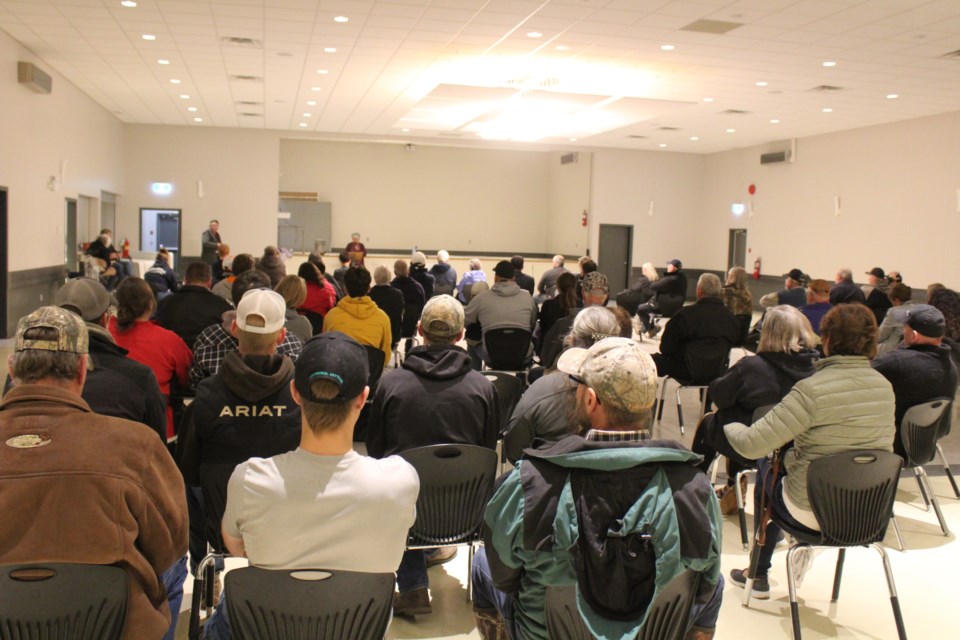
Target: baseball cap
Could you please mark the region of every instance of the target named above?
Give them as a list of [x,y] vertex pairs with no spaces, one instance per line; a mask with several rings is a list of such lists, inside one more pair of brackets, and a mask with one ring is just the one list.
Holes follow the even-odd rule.
[[444,294],[430,298],[424,307],[421,316],[421,328],[426,335],[442,338],[448,338],[457,335],[462,329],[464,325],[464,311],[461,303],[449,295]]
[[426,264],[426,255],[422,252],[418,251],[414,252],[410,260],[411,264]]
[[594,271],[587,274],[583,279],[581,288],[584,293],[592,293],[605,294],[609,293],[609,285],[607,277],[599,272]]
[[509,260],[503,260],[498,262],[494,269],[494,272],[496,276],[507,279],[511,279],[515,278],[515,269]]
[[83,277],[70,280],[56,291],[54,302],[56,306],[72,311],[80,315],[84,321],[95,322],[100,319],[107,310],[110,304],[110,295],[102,284],[92,279]]
[[878,278],[884,279],[886,277],[885,273],[883,269],[879,267],[874,267],[869,271],[865,273],[868,275],[872,275]]
[[[41,350],[81,354],[87,354],[89,350],[89,335],[83,320],[76,313],[54,306],[44,306],[19,320],[15,337],[15,351],[34,350]],[[57,334],[56,339],[42,340],[25,338],[24,335],[29,329],[44,328],[55,330]]]
[[[295,387],[301,396],[312,402],[327,404],[341,403],[356,397],[362,392],[369,378],[369,364],[366,349],[352,338],[343,333],[334,331],[320,334],[308,340],[295,364]],[[314,380],[326,380],[337,386],[339,393],[331,399],[316,398],[312,395],[311,384]]]
[[[239,329],[250,333],[267,334],[279,331],[284,325],[285,321],[286,305],[282,296],[277,292],[267,289],[254,289],[244,293],[237,307],[236,323]],[[264,326],[255,326],[247,322],[251,316],[259,317],[263,320]]]
[[678,259],[671,259],[673,260],[668,260],[666,264],[671,265],[673,265],[677,270],[682,269],[682,262]]
[[941,311],[931,305],[922,304],[911,306],[908,311],[907,316],[904,323],[922,335],[931,338],[935,338],[944,336],[946,332],[945,319]]
[[784,277],[788,277],[798,282],[803,281],[804,277],[804,273],[799,268],[793,268],[787,273],[782,276]]
[[813,279],[809,284],[809,290],[819,294],[829,294],[831,287],[831,283],[823,279]]
[[650,355],[631,339],[619,337],[610,337],[599,341],[588,349],[572,348],[563,352],[556,365],[559,371],[582,378],[584,384],[595,390],[601,402],[630,413],[637,413],[654,405],[657,389],[657,369]]

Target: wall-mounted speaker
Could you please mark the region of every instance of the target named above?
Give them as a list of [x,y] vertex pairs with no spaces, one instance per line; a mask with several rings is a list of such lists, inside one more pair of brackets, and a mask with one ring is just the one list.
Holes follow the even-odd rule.
[[52,77],[32,63],[28,62],[18,61],[18,82],[36,93],[47,94],[51,93],[52,89]]

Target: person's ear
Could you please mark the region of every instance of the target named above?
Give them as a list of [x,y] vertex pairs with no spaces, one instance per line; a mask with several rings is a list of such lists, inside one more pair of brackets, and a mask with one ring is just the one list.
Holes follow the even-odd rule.
[[284,327],[278,332],[276,344],[278,345],[282,344],[286,336],[286,328]]
[[298,406],[302,406],[302,398],[295,386],[295,380],[290,380],[290,387],[291,395],[294,401]]

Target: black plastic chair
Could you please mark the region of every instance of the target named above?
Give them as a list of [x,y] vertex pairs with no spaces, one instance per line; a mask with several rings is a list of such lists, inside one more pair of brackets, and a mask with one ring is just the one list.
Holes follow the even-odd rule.
[[700,394],[701,410],[698,420],[705,415],[707,407],[707,392],[711,382],[722,375],[729,366],[729,348],[720,352],[704,354],[697,353],[696,349],[688,347],[685,353],[685,361],[691,376],[687,381],[667,376],[662,381],[660,401],[657,410],[657,426],[661,424],[666,392],[667,382],[672,379],[677,382],[676,401],[678,419],[681,436],[685,434],[680,391],[690,388],[698,389]]
[[900,431],[900,435],[907,457],[907,464],[912,467],[923,499],[928,511],[932,503],[944,535],[949,535],[949,529],[938,500],[923,466],[933,461],[937,454],[958,498],[960,497],[955,480],[941,448],[938,443],[938,439],[949,432],[952,415],[952,401],[947,398],[941,398],[914,406],[908,409],[903,418]]
[[497,393],[500,422],[498,426],[498,436],[500,440],[500,473],[503,473],[507,461],[506,450],[502,440],[511,416],[525,389],[525,385],[522,379],[510,372],[486,370],[481,374],[493,383]]
[[[479,541],[486,505],[493,492],[494,482],[497,473],[498,459],[495,450],[473,445],[439,444],[408,450],[398,454],[415,468],[420,480],[420,490],[416,505],[416,520],[409,533],[407,549],[430,549],[448,546],[468,545],[469,561],[471,567],[475,548]],[[472,597],[472,583],[468,572],[468,602]]]
[[487,358],[486,363],[490,369],[504,371],[525,371],[532,363],[532,335],[530,331],[516,328],[499,328],[485,331],[482,339]]
[[268,638],[275,640],[382,640],[389,624],[394,590],[394,574],[318,570],[268,570],[252,566],[233,570],[226,575],[225,586],[229,603],[228,612],[232,637],[238,640],[262,640]]
[[[686,636],[692,606],[699,586],[700,574],[689,569],[671,580],[657,596],[646,614],[646,618],[636,638],[640,640],[681,640]],[[575,587],[547,587],[545,611],[548,636],[553,640],[590,640],[594,638],[579,613],[575,597]]]
[[[811,507],[821,529],[818,534],[799,532],[785,525],[774,515],[774,521],[786,533],[794,537],[796,541],[789,549],[786,556],[788,585],[794,640],[802,640],[793,559],[798,549],[805,547],[839,547],[831,603],[838,600],[846,547],[869,546],[877,550],[882,559],[899,639],[907,640],[891,566],[882,542],[892,518],[897,485],[903,461],[898,455],[889,452],[869,450],[854,450],[815,459],[809,466],[807,484]],[[754,579],[747,578],[744,606],[748,606]],[[748,576],[756,575],[752,566]]]
[[[402,324],[399,339],[405,341],[404,355],[418,342],[417,331],[423,308],[424,305],[418,304],[406,303],[404,307]],[[402,358],[398,349],[395,349],[395,366],[399,367],[402,363]]]
[[311,325],[312,329],[313,335],[319,335],[322,331],[324,316],[316,312],[308,310],[304,310],[299,313],[307,318]]
[[103,565],[54,563],[29,563],[0,566],[0,640],[118,640],[122,635],[126,619],[128,596],[128,577],[126,571],[119,567]]

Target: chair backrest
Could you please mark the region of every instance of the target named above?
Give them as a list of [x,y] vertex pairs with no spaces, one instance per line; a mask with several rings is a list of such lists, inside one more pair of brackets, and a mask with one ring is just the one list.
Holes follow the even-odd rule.
[[531,362],[530,348],[532,343],[532,335],[530,331],[517,328],[498,328],[484,331],[483,336],[484,349],[487,355],[487,363],[492,369],[508,371],[515,371],[524,370]]
[[251,566],[228,572],[224,581],[229,604],[228,613],[232,637],[241,640],[308,638],[312,640],[382,640],[389,624],[394,587],[394,574],[315,570],[268,570]]
[[891,517],[900,472],[903,462],[902,458],[894,453],[874,450],[853,450],[814,459],[808,469],[807,487],[812,509],[821,528],[822,544],[836,546],[860,546],[882,540]]
[[740,314],[734,316],[738,323],[740,331],[738,339],[734,346],[742,346],[745,342],[749,332],[752,319],[752,314]]
[[[643,624],[637,636],[638,640],[682,640],[686,635],[691,609],[699,584],[700,574],[689,569],[676,577],[662,589],[648,610]],[[548,636],[553,640],[589,640],[594,637],[580,615],[575,598],[576,587],[547,587],[545,611]]]
[[777,405],[773,404],[767,404],[769,405],[764,405],[755,409],[752,416],[752,420],[751,424],[756,422],[762,418],[771,410]]
[[901,424],[900,435],[910,466],[920,466],[928,463],[934,459],[938,439],[949,433],[952,416],[952,404],[949,398],[940,398],[910,407],[905,413]]
[[690,383],[697,385],[706,385],[722,375],[729,367],[729,346],[724,346],[721,351],[713,348],[704,351],[699,349],[696,345],[688,345],[684,357],[687,368],[691,375]]
[[372,401],[373,392],[383,372],[385,361],[385,354],[381,349],[368,345],[364,345],[368,358],[369,372],[368,385],[371,391],[370,396]]
[[226,552],[222,537],[221,525],[226,506],[228,481],[236,465],[232,463],[201,463],[199,471],[201,492],[203,496],[203,507],[205,519],[205,532],[206,540],[216,553]]
[[660,315],[665,318],[671,318],[682,309],[684,305],[684,296],[677,294],[658,294],[656,298],[656,304]]
[[473,445],[439,444],[407,450],[399,454],[415,468],[420,480],[420,490],[416,505],[416,521],[410,530],[409,541],[410,546],[445,545],[474,541],[478,538],[486,505],[493,492],[498,460],[495,450]]
[[423,305],[410,303],[405,303],[404,307],[400,338],[411,338],[416,335],[418,325],[423,309]]
[[319,335],[322,331],[324,316],[314,311],[306,310],[299,312],[309,320],[312,328],[313,335]]
[[500,421],[498,432],[503,434],[516,406],[525,389],[525,385],[521,379],[509,372],[487,370],[482,372],[483,376],[492,382],[497,392]]
[[54,563],[37,563],[0,566],[0,640],[115,640],[121,637],[126,619],[128,592],[128,577],[125,570],[116,566]]

